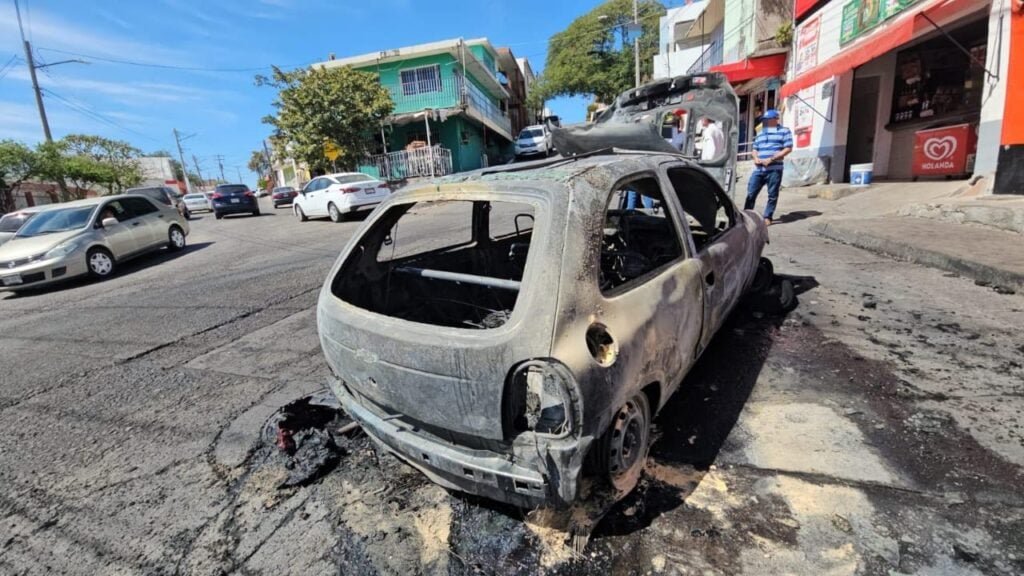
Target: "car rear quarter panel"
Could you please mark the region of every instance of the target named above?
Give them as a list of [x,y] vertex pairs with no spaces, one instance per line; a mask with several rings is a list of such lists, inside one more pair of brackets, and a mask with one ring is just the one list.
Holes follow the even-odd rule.
[[[556,306],[551,294],[557,294],[565,223],[565,193],[560,198],[555,191],[524,193],[522,188],[505,184],[453,183],[394,193],[366,220],[345,247],[328,276],[318,300],[318,329],[326,358],[334,373],[360,394],[387,404],[391,408],[428,424],[487,439],[502,440],[501,405],[506,377],[514,366],[528,359],[549,357]],[[538,215],[518,302],[509,322],[498,328],[486,330],[453,328],[417,323],[362,310],[334,296],[330,283],[365,232],[393,205],[412,201],[463,200],[470,199],[534,203]]]

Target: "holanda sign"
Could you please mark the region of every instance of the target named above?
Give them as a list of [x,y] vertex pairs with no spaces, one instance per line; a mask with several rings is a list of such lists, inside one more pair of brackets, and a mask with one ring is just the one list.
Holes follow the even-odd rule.
[[963,124],[944,128],[918,131],[915,136],[915,143],[913,163],[913,172],[914,176],[941,175],[961,175],[965,173],[967,156],[973,146],[974,140],[974,134],[971,126],[967,124]]

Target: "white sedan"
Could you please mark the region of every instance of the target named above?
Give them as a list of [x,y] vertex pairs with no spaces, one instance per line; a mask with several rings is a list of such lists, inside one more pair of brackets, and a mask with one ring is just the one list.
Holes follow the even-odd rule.
[[183,198],[185,205],[190,212],[205,211],[212,211],[212,207],[209,199],[205,193],[191,193],[185,195]]
[[349,172],[319,176],[307,183],[293,200],[293,212],[300,221],[305,221],[311,217],[328,217],[334,222],[340,222],[345,214],[376,206],[392,193],[388,184],[366,174]]

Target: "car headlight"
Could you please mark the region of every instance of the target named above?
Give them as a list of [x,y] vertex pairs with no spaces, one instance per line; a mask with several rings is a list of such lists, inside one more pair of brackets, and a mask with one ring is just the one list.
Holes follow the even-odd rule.
[[523,432],[530,432],[555,436],[563,436],[570,433],[579,419],[575,380],[567,367],[552,359],[539,359],[525,362],[519,365],[511,372],[506,383],[503,406],[503,420],[507,438],[511,438]]
[[47,259],[60,258],[69,255],[75,251],[80,247],[80,242],[76,240],[72,240],[63,243],[45,253],[40,259]]

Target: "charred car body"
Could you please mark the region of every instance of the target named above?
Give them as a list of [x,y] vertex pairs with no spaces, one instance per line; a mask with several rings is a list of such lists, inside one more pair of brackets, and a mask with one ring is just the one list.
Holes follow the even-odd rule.
[[[441,485],[524,507],[563,506],[580,496],[582,479],[589,474],[623,493],[633,487],[646,459],[651,422],[751,284],[768,234],[760,217],[736,209],[718,178],[677,152],[659,150],[664,141],[649,122],[612,122],[603,140],[599,129],[588,128],[586,137],[563,133],[559,150],[580,152],[577,156],[458,175],[396,193],[381,204],[344,249],[320,293],[317,318],[321,344],[336,378],[330,385],[345,409],[374,439]],[[613,145],[630,140],[635,150],[588,151],[590,141]]]

